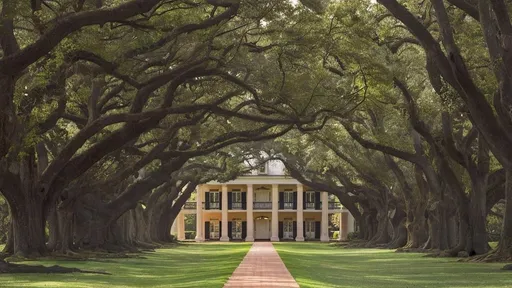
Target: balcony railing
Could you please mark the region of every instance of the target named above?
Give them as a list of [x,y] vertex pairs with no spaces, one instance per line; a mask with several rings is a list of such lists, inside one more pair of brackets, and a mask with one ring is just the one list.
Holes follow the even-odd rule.
[[292,202],[284,202],[283,204],[283,208],[286,209],[293,209],[294,207],[294,203]]
[[232,209],[238,209],[238,210],[242,209],[242,203],[240,202],[232,202]]
[[186,202],[184,205],[184,209],[196,209],[197,207],[197,203],[195,202]]
[[210,202],[209,204],[209,208],[212,209],[220,209],[220,203],[218,202]]
[[328,205],[328,209],[334,210],[335,209],[341,209],[342,207],[341,203],[337,202],[329,202]]
[[315,208],[315,203],[313,202],[306,202],[305,205],[304,209],[310,210],[314,210]]
[[259,209],[263,210],[270,209],[268,210],[272,209],[272,202],[254,202],[253,204],[253,208],[255,209]]

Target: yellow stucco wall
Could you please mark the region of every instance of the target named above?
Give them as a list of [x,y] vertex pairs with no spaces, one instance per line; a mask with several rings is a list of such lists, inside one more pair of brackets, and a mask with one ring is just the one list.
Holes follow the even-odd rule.
[[303,215],[304,221],[308,220],[321,221],[321,213],[317,212],[304,212]]

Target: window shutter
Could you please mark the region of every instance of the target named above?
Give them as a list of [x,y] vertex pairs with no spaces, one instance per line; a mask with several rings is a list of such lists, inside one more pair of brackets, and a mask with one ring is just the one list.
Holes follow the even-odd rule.
[[279,239],[282,239],[284,234],[284,226],[282,221],[279,221],[279,230],[278,235]]
[[219,221],[219,237],[222,237],[222,221]]
[[242,240],[245,240],[247,236],[247,223],[248,222],[244,221],[242,223]]
[[210,194],[209,192],[205,192],[205,201],[204,199],[205,205],[205,210],[209,210],[210,208],[210,203],[209,194]]
[[320,210],[320,205],[321,201],[320,200],[320,192],[316,191],[318,192],[315,192],[315,210]]
[[204,225],[205,225],[205,233],[204,238],[206,239],[210,239],[210,222],[208,221],[206,221]]
[[293,221],[293,238],[295,239],[297,236],[297,221]]
[[241,192],[242,209],[245,210],[247,209],[247,192]]
[[303,221],[303,230],[305,236],[306,228],[306,223],[307,222]]
[[219,209],[222,210],[222,198],[224,193],[220,192],[219,195]]
[[232,230],[233,224],[232,226],[233,222],[231,221],[229,221],[228,224],[228,235],[229,239],[232,239]]
[[293,209],[297,209],[297,192],[293,192]]
[[279,192],[279,209],[284,209],[284,192]]
[[232,192],[228,192],[228,209],[231,210],[232,208]]
[[303,193],[303,209],[307,209],[306,208],[307,197],[308,193]]
[[315,239],[320,239],[321,229],[321,223],[320,221],[316,221],[315,224]]

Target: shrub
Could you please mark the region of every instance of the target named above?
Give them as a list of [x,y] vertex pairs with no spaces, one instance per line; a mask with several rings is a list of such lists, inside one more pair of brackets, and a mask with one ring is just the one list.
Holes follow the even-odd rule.
[[185,239],[195,239],[196,235],[196,232],[194,231],[185,231]]
[[334,239],[339,239],[339,231],[334,231],[332,237]]

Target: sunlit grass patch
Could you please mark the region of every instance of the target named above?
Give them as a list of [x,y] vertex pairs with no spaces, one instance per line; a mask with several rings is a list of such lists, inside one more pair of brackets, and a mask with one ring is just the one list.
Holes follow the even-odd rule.
[[23,264],[36,265],[57,265],[80,268],[86,270],[96,270],[109,272],[113,275],[81,274],[77,273],[69,274],[12,274],[0,275],[0,287],[71,287],[75,288],[90,287],[183,287],[221,287],[240,263],[250,247],[248,243],[217,243],[211,244],[184,244],[168,249],[159,249],[154,253],[144,253],[145,259],[132,258],[124,259],[110,259],[106,262],[92,261],[63,261],[51,260],[22,262]]
[[371,287],[387,288],[428,287],[436,288],[449,287],[465,287],[498,288],[512,287],[512,273],[501,271],[502,263],[497,264],[463,263],[459,262],[454,258],[440,258],[422,257],[424,254],[410,253],[396,253],[390,250],[382,249],[346,249],[316,242],[297,243],[289,242],[287,243],[275,243],[275,247],[287,267],[298,283],[301,288],[314,287],[344,287],[348,288]]

